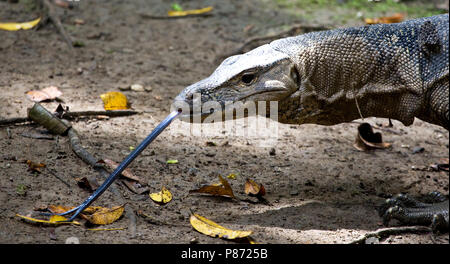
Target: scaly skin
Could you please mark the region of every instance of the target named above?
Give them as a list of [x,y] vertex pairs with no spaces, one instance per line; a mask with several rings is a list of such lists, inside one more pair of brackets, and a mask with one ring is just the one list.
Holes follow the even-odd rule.
[[[223,108],[231,102],[241,102],[278,101],[278,121],[282,123],[295,124],[311,123],[325,125],[333,125],[361,118],[357,106],[358,104],[363,117],[382,117],[396,119],[407,125],[412,124],[415,117],[449,129],[449,55],[448,50],[449,18],[446,14],[432,17],[406,21],[402,23],[375,25],[309,33],[295,37],[280,39],[259,47],[247,53],[228,58],[207,78],[184,89],[175,99],[174,106],[187,105],[190,111],[183,111],[183,119],[192,122],[196,122],[195,116],[200,116],[199,120],[203,120],[212,114],[209,110],[201,112],[195,111],[195,105],[215,101]],[[384,219],[396,218],[406,224],[421,223],[431,224],[433,216],[446,219],[448,230],[448,201],[446,206],[439,205],[414,208],[424,213],[410,213],[407,205],[400,204],[395,206],[405,208],[406,213],[393,213]],[[387,212],[396,210],[387,208]]]

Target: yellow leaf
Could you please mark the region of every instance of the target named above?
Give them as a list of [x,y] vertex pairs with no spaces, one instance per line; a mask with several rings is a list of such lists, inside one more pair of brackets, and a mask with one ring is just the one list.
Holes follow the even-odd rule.
[[80,223],[76,221],[68,222],[67,223],[67,218],[57,215],[52,215],[49,220],[38,219],[21,215],[17,214],[15,215],[25,220],[30,223],[39,224],[54,225],[71,224],[80,225]]
[[129,109],[129,107],[128,102],[126,97],[123,93],[119,92],[110,92],[100,95],[100,96],[103,101],[105,110],[120,110]]
[[230,174],[226,177],[229,179],[236,179],[236,177],[237,175],[233,173]]
[[203,234],[213,237],[217,237],[221,238],[230,239],[244,238],[249,236],[253,231],[245,231],[233,230],[225,228],[210,220],[197,214],[193,214],[190,218],[190,222],[194,229]]
[[179,16],[196,15],[203,14],[212,11],[213,7],[209,6],[201,9],[188,10],[180,11],[172,11],[174,10],[168,11],[168,16]]
[[0,29],[2,30],[13,31],[17,31],[21,29],[27,30],[32,28],[38,24],[40,22],[41,18],[39,18],[37,19],[32,21],[21,23],[0,23]]
[[155,193],[150,193],[149,195],[152,200],[158,203],[166,204],[172,200],[172,194],[164,187],[163,186],[161,192]]
[[116,207],[109,208],[105,208],[101,207],[90,215],[88,215],[82,214],[81,216],[85,219],[89,221],[90,223],[100,225],[104,225],[112,223],[119,219],[122,215],[124,211],[124,206],[114,206]]

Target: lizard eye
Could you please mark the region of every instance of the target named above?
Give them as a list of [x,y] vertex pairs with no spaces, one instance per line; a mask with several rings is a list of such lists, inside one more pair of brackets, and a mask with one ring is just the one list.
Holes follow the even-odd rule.
[[256,79],[256,75],[252,73],[246,73],[242,75],[241,80],[245,85],[249,85],[253,83]]

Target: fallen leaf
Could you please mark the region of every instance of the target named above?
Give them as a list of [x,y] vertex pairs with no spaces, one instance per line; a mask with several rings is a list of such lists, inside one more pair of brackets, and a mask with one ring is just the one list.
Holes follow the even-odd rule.
[[2,30],[13,31],[17,31],[21,29],[26,30],[30,29],[37,25],[40,22],[41,18],[39,18],[32,21],[20,23],[0,23],[0,29]]
[[45,209],[48,209],[51,213],[56,214],[60,214],[70,210],[74,208],[74,207],[63,206],[59,205],[50,205]]
[[[139,182],[142,185],[146,184],[137,176],[133,174],[129,168],[127,168],[122,171],[121,175],[126,178]],[[106,164],[109,169],[111,170],[115,170],[119,165],[120,164],[112,160],[106,159],[101,160],[97,161],[97,163],[101,163]]]
[[372,18],[366,18],[365,21],[366,24],[378,24],[383,23],[381,24],[388,23],[398,23],[404,20],[405,15],[401,13],[395,13],[395,14],[391,16],[381,17],[370,19]]
[[[52,213],[55,214],[60,214],[75,208],[75,207],[64,206],[58,205],[48,205],[47,209]],[[104,207],[94,206],[90,206],[88,207],[82,211],[82,213],[91,214],[92,214],[102,209]]]
[[71,7],[70,3],[62,0],[53,0],[54,4],[62,8],[71,8]]
[[217,196],[228,196],[233,198],[235,197],[232,189],[230,185],[224,178],[219,175],[220,183],[201,187],[201,188],[194,190],[190,190],[189,193],[203,193],[212,195]]
[[168,190],[164,187],[162,187],[161,191],[157,193],[150,193],[149,195],[152,200],[158,203],[165,204],[171,201],[172,199],[172,195],[169,190]]
[[75,23],[73,24],[80,25],[84,25],[85,23],[86,22],[82,19],[75,18],[73,22]]
[[84,177],[75,178],[76,182],[77,180],[77,185],[81,188],[85,189],[91,192],[96,190],[100,185],[95,178],[96,177],[88,177],[84,176]]
[[179,11],[172,10],[168,11],[168,16],[174,17],[175,16],[180,16],[197,15],[204,14],[209,12],[213,10],[213,7],[209,6],[210,7],[207,7],[200,9],[189,10]]
[[49,220],[38,219],[21,215],[19,214],[17,214],[15,215],[25,220],[26,222],[34,224],[56,225],[69,224],[81,225],[80,224],[80,223],[76,221],[67,222],[68,219],[62,216],[56,215],[52,215]]
[[385,149],[391,147],[392,143],[386,143],[382,141],[382,137],[381,133],[377,132],[378,133],[374,133],[372,128],[370,124],[366,123],[362,123],[362,124],[358,126],[358,132],[354,143],[353,146],[357,149],[361,151],[365,151],[373,149]]
[[183,8],[178,4],[175,3],[171,5],[171,9],[174,11],[183,11]]
[[174,159],[170,159],[169,161],[168,159],[166,163],[169,164],[177,164],[178,162],[178,160]]
[[46,166],[46,165],[42,163],[36,163],[30,160],[27,160],[26,162],[28,165],[28,171],[31,171],[41,173],[41,168],[47,167]]
[[230,239],[244,238],[249,236],[253,231],[247,231],[233,230],[223,227],[212,221],[206,218],[194,213],[190,218],[190,222],[194,229],[203,234],[213,237],[217,237],[221,238]]
[[92,224],[101,225],[105,225],[113,223],[121,217],[124,211],[124,206],[114,206],[116,207],[108,208],[100,207],[99,209],[94,211],[93,213],[89,215],[85,214],[86,210],[81,215],[80,213],[81,216]]
[[248,195],[253,196],[258,196],[260,197],[265,195],[265,189],[263,185],[261,184],[259,184],[254,181],[250,179],[247,179],[245,184],[245,188],[244,192]]
[[50,86],[40,90],[31,90],[26,92],[27,98],[32,101],[35,102],[40,102],[48,100],[53,100],[62,95],[62,92],[55,86]]
[[126,97],[123,93],[119,92],[107,92],[109,93],[101,94],[100,96],[104,104],[104,109],[107,110],[121,110],[128,109],[130,108]]
[[229,179],[234,179],[232,180],[236,179],[237,175],[233,173],[231,173],[226,177]]

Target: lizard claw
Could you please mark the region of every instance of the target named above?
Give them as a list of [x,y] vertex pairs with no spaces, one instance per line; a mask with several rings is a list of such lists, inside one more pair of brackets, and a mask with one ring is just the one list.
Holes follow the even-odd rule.
[[405,194],[399,194],[392,198],[386,200],[384,204],[380,207],[379,214],[383,219],[383,223],[386,227],[392,219],[395,219],[406,225],[422,225],[431,226],[433,232],[442,231],[448,231],[449,225],[449,201],[441,194],[437,192],[433,192],[428,196],[427,203],[419,201]]

